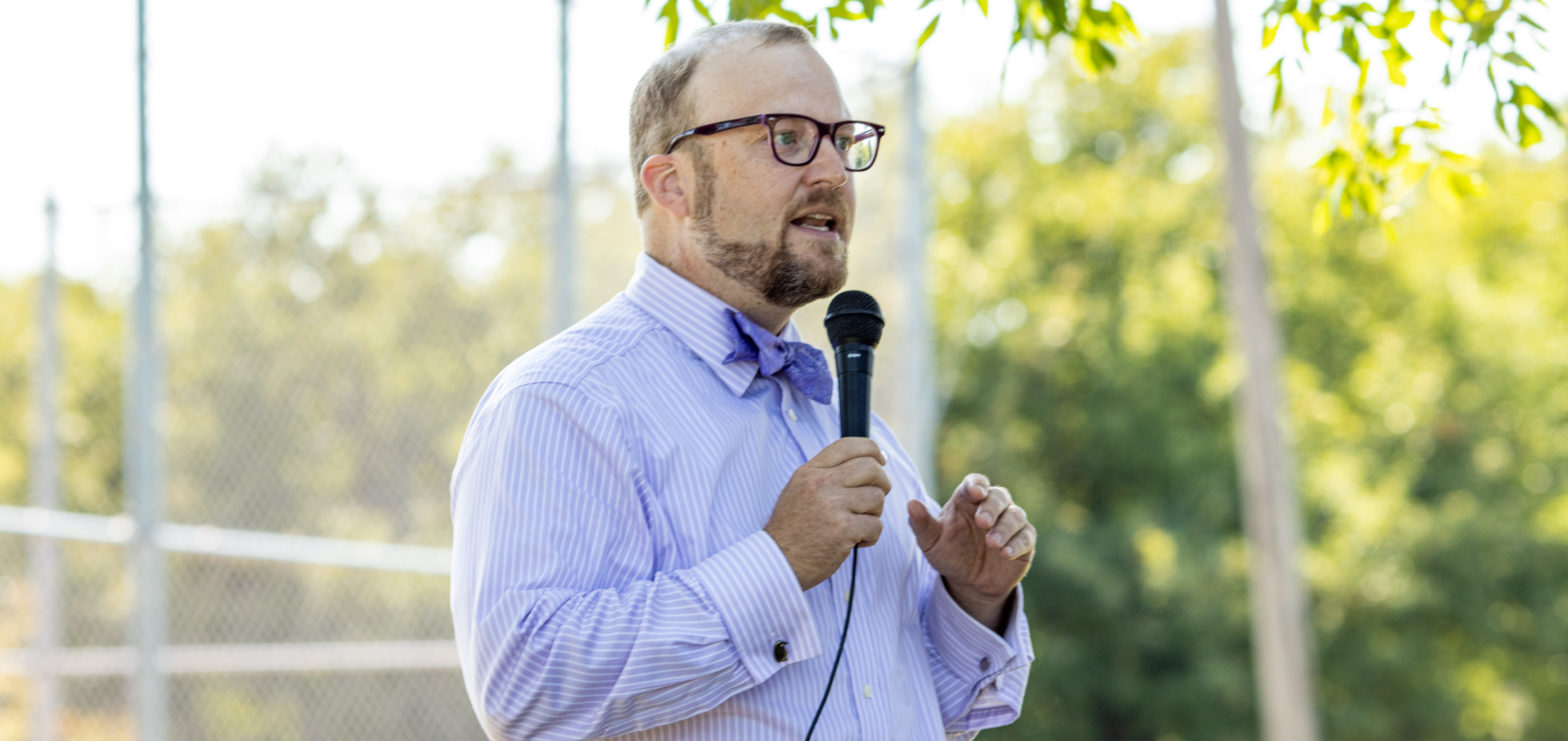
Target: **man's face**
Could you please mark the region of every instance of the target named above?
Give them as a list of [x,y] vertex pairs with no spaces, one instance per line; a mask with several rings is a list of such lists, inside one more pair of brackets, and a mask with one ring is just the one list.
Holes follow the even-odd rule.
[[[793,308],[838,291],[847,279],[846,253],[855,207],[852,175],[830,142],[824,141],[812,161],[802,168],[781,164],[773,155],[767,126],[755,125],[689,141],[696,187],[692,197],[692,240],[700,256],[730,278],[750,288],[775,305]],[[811,48],[794,44],[754,50],[744,41],[713,52],[700,67],[691,83],[697,115],[691,126],[764,113],[797,113],[830,123],[848,118],[834,77],[824,61]]]

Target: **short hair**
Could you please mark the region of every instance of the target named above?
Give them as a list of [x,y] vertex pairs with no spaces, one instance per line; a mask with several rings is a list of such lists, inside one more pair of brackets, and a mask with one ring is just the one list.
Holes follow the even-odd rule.
[[670,140],[682,130],[700,124],[690,121],[695,107],[687,89],[698,64],[712,51],[733,41],[747,39],[755,41],[755,48],[789,44],[812,45],[812,35],[803,27],[783,22],[747,20],[723,23],[708,27],[669,50],[651,65],[636,85],[630,108],[630,154],[637,214],[641,215],[651,203],[651,198],[641,183],[640,171],[643,163],[651,156],[663,153]]

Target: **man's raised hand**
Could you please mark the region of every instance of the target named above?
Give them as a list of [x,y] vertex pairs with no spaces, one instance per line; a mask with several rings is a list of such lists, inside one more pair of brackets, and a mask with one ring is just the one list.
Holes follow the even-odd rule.
[[943,576],[948,591],[959,605],[979,621],[999,631],[1003,628],[1007,600],[1030,567],[1038,535],[1023,509],[1013,503],[1010,492],[1004,487],[992,486],[984,475],[971,473],[962,481],[937,517],[932,517],[923,502],[911,499],[908,507],[910,524],[920,548],[935,570]]

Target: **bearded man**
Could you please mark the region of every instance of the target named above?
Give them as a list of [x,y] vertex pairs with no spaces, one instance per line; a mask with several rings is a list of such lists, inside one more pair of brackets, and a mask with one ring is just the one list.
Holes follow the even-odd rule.
[[[970,473],[941,508],[925,492],[915,467],[879,418],[867,437],[839,438],[837,405],[823,353],[801,342],[791,313],[842,288],[855,212],[854,174],[873,165],[884,127],[850,118],[834,76],[802,28],[781,23],[741,22],[708,28],[655,61],[636,88],[631,113],[631,150],[644,247],[627,288],[590,316],[509,364],[484,394],[466,432],[452,480],[454,624],[467,690],[483,728],[493,738],[775,739],[804,737],[882,739],[965,738],[1018,717],[1032,653],[1019,584],[1034,554],[1036,531],[1004,488]],[[832,691],[822,700],[850,601],[848,555],[860,545],[854,615]]]

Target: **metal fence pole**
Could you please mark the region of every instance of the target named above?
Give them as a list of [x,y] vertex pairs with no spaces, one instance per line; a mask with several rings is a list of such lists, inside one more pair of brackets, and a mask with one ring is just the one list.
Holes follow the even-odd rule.
[[1246,535],[1250,549],[1254,654],[1262,736],[1267,741],[1317,741],[1318,731],[1312,679],[1312,652],[1306,593],[1297,566],[1300,532],[1292,461],[1283,418],[1283,394],[1278,380],[1281,345],[1279,325],[1267,295],[1268,268],[1260,243],[1259,218],[1250,193],[1253,185],[1235,66],[1228,0],[1215,0],[1215,41],[1220,126],[1226,152],[1225,184],[1233,244],[1226,263],[1225,283],[1233,330],[1245,358],[1247,373],[1236,394],[1234,413]]
[[157,417],[162,394],[161,355],[156,332],[152,198],[149,174],[147,107],[147,57],[145,0],[137,0],[137,37],[140,243],[139,254],[139,277],[135,291],[129,368],[131,376],[126,396],[125,441],[128,498],[135,508],[136,534],[134,543],[135,579],[137,602],[134,630],[137,659],[134,693],[139,737],[142,741],[164,741],[167,737],[167,682],[158,660],[166,640],[165,605],[166,582],[164,556],[157,541],[163,514],[161,426]]
[[939,485],[936,468],[936,431],[941,417],[933,365],[935,357],[931,311],[927,288],[927,243],[929,235],[929,201],[925,166],[926,140],[921,114],[921,87],[918,57],[907,69],[905,87],[905,145],[903,161],[905,195],[900,226],[899,258],[907,304],[907,349],[910,357],[904,403],[908,420],[902,438],[929,490],[935,494]]
[[569,97],[568,93],[569,61],[569,24],[570,0],[560,0],[559,45],[559,125],[557,141],[557,161],[554,182],[553,249],[554,305],[550,313],[546,336],[552,335],[565,329],[572,323],[574,316],[576,276],[575,231],[571,176],[571,159],[569,149]]
[[[37,508],[58,509],[60,502],[59,490],[58,385],[60,351],[56,247],[57,227],[57,205],[51,194],[45,204],[47,238],[45,262],[40,282],[38,302],[38,324],[39,344],[33,381],[34,415],[30,469],[32,505]],[[29,544],[30,579],[33,586],[33,641],[35,665],[31,734],[35,741],[50,741],[56,737],[59,724],[60,688],[51,658],[60,647],[60,546],[49,537],[33,537]]]

